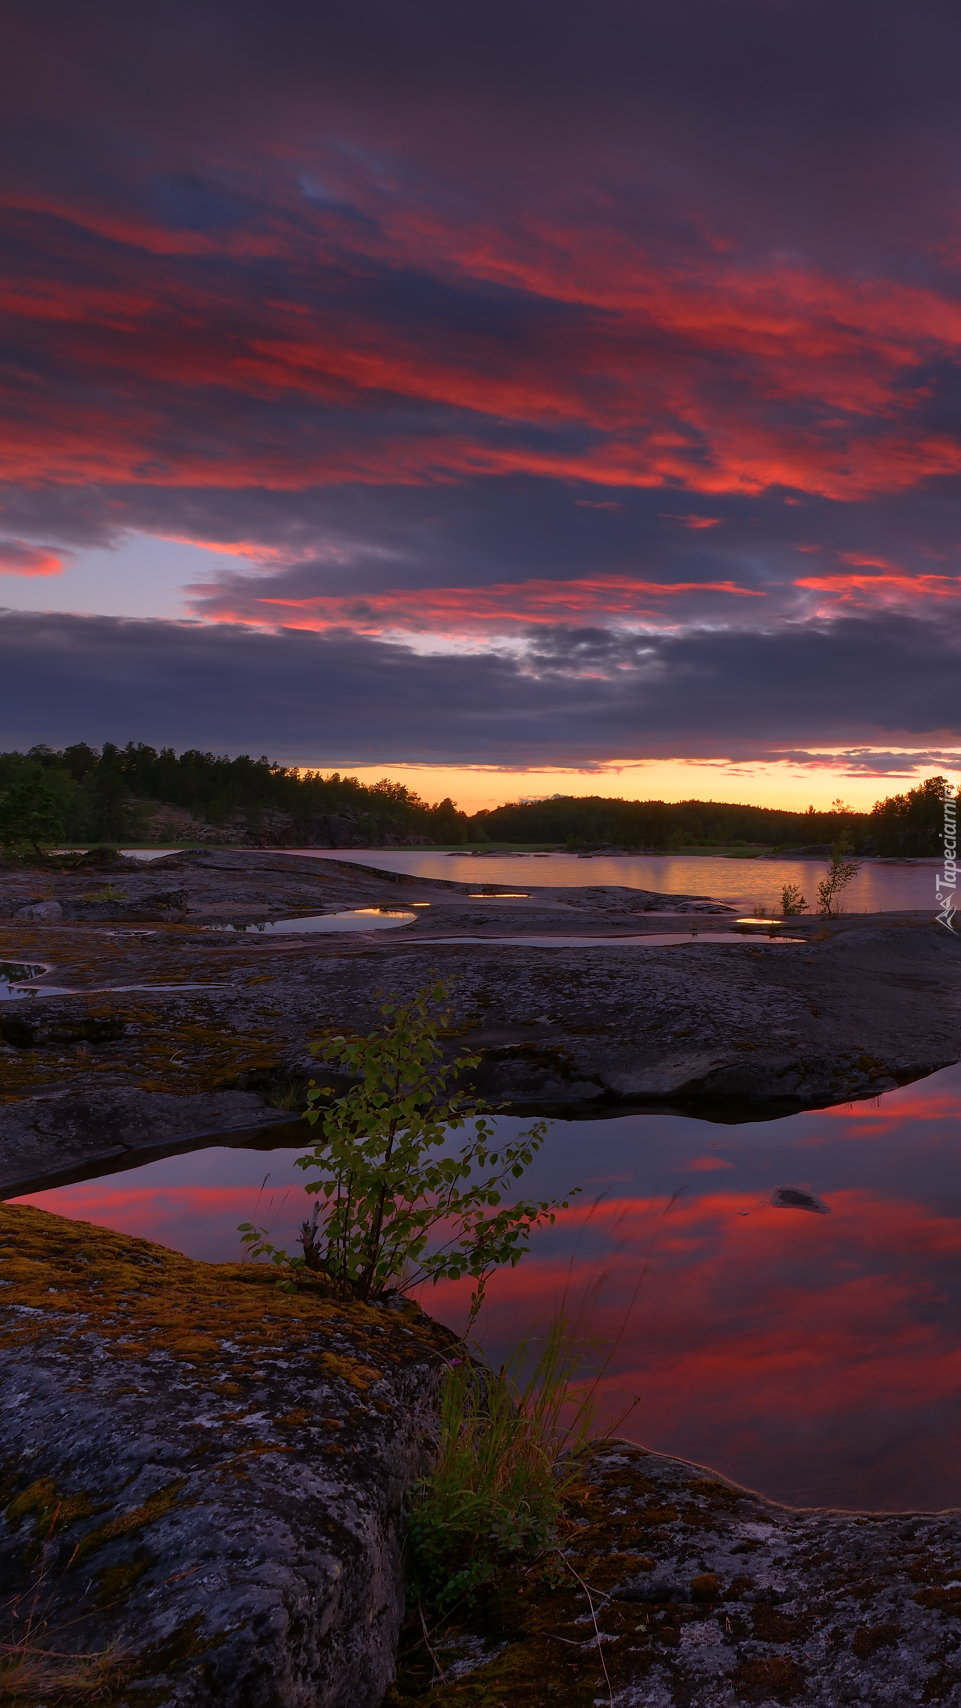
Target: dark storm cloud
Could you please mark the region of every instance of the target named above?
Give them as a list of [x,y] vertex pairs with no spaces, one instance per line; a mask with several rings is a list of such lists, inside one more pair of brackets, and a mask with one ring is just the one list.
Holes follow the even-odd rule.
[[11,613],[0,619],[0,674],[6,687],[3,747],[104,739],[272,753],[288,762],[329,764],[426,761],[566,764],[661,755],[754,756],[804,746],[953,742],[961,732],[957,685],[959,634],[921,621],[846,619],[827,628],[797,627],[773,635],[700,633],[644,641],[604,630],[564,628],[534,637],[527,656],[418,656],[403,648],[345,634],[263,633],[211,626]]
[[[233,4],[170,3],[158,10],[96,0],[79,10],[65,0],[37,0],[7,20],[8,107],[56,121],[60,130],[38,126],[40,165],[75,124],[101,132],[105,154],[130,132],[201,154],[213,136],[251,139],[330,124],[381,161],[401,141],[421,169],[442,143],[461,174],[472,164],[516,174],[522,144],[530,167],[559,147],[572,158],[629,148],[634,160],[658,168],[666,218],[674,217],[680,175],[700,177],[744,219],[764,215],[764,240],[796,241],[798,224],[825,227],[857,190],[858,227],[889,220],[892,206],[910,214],[918,152],[930,155],[932,204],[958,168],[939,142],[957,123],[956,65],[961,54],[961,17],[948,0],[927,0],[908,11],[894,0],[837,7],[828,0],[748,0],[736,7],[706,0],[679,7],[600,0],[589,8],[530,0],[493,0],[482,8],[453,7],[438,0],[402,7],[393,0],[346,0],[320,8],[297,0],[233,0]],[[223,200],[196,186],[197,174],[181,170],[174,212],[190,224],[224,219]]]

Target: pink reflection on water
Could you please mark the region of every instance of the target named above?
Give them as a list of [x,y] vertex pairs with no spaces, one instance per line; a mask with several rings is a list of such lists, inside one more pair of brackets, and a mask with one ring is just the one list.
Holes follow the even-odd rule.
[[[605,1282],[592,1314],[592,1329],[617,1344],[604,1383],[606,1417],[613,1422],[635,1394],[641,1399],[622,1432],[646,1445],[702,1461],[788,1502],[900,1508],[961,1502],[957,1457],[961,1391],[961,1320],[954,1295],[961,1244],[959,1222],[917,1205],[850,1191],[835,1196],[831,1218],[773,1209],[752,1195],[716,1195],[672,1207],[652,1242],[652,1216],[664,1207],[640,1199],[607,1206],[616,1223],[617,1246],[604,1261]],[[574,1287],[598,1273],[598,1262],[573,1263],[579,1214],[571,1212],[515,1276],[494,1278],[483,1336],[494,1361],[537,1320],[546,1321],[570,1274]],[[468,1289],[443,1283],[423,1303],[454,1326],[464,1320]]]
[[[605,1420],[612,1424],[640,1397],[622,1432],[647,1445],[695,1459],[788,1502],[901,1509],[961,1504],[961,1070],[953,1069],[873,1103],[720,1129],[689,1118],[656,1115],[556,1125],[530,1177],[533,1194],[562,1193],[579,1178],[592,1183],[551,1228],[538,1232],[521,1267],[493,1278],[481,1334],[495,1362],[538,1321],[547,1321],[566,1288],[571,1298],[600,1280],[589,1326],[613,1348],[601,1385]],[[220,1148],[156,1162],[124,1174],[29,1197],[41,1208],[147,1237],[199,1258],[236,1260],[241,1254],[236,1223],[254,1219],[290,1248],[308,1205],[294,1149],[267,1153]],[[419,1294],[426,1309],[456,1327],[465,1321],[470,1285],[444,1283]],[[828,1216],[772,1207],[771,1189],[790,1184],[826,1199]]]

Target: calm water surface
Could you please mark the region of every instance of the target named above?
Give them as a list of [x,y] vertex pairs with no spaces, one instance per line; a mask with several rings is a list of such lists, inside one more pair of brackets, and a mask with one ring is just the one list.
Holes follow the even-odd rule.
[[[732,858],[696,855],[579,858],[569,854],[548,855],[454,856],[431,850],[322,850],[300,849],[287,851],[315,857],[350,861],[427,878],[512,885],[522,889],[532,885],[584,886],[613,884],[662,892],[706,895],[752,913],[760,905],[770,910],[778,904],[784,883],[799,884],[813,912],[816,908],[816,886],[828,867],[825,859]],[[913,863],[865,862],[843,897],[848,912],[869,912],[908,909],[936,911],[934,885],[938,861]]]
[[[439,851],[409,849],[323,850],[308,848],[281,850],[311,858],[344,860],[422,877],[514,885],[585,886],[613,884],[662,892],[707,895],[746,911],[777,907],[784,883],[799,884],[813,912],[816,907],[816,886],[826,869],[827,860],[682,855],[581,858],[574,854],[453,856]],[[866,862],[845,893],[846,911],[867,912],[913,909],[936,911],[934,884],[938,861],[915,862]],[[150,860],[175,851],[164,847],[156,850],[124,850],[140,859]]]
[[[613,1424],[636,1395],[639,1400],[620,1432],[651,1447],[697,1460],[785,1502],[899,1510],[961,1504],[961,1065],[874,1101],[767,1122],[724,1127],[691,1118],[655,1114],[552,1125],[543,1151],[524,1181],[525,1196],[585,1188],[554,1228],[538,1233],[522,1266],[493,1280],[482,1336],[492,1358],[550,1314],[567,1285],[572,1296],[601,1279],[591,1326],[615,1346],[605,1381],[606,1414]],[[104,1179],[33,1195],[23,1202],[155,1240],[196,1257],[221,1260],[239,1257],[238,1221],[268,1223],[275,1241],[290,1245],[307,1204],[294,1150],[268,1152],[218,1148],[160,1161]],[[467,1288],[444,1284],[420,1296],[429,1311],[455,1327],[464,1321]],[[830,1214],[775,1208],[771,1192],[786,1185],[817,1194]]]

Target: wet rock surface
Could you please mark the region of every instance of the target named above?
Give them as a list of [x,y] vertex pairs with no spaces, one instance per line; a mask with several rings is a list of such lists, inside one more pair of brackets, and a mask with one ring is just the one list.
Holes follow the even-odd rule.
[[42,1685],[45,1655],[101,1657],[106,1699],[149,1708],[219,1704],[250,1708],[378,1708],[391,1678],[403,1600],[398,1519],[405,1488],[427,1464],[436,1424],[437,1386],[451,1338],[413,1305],[398,1310],[342,1304],[315,1285],[288,1297],[262,1266],[198,1264],[158,1246],[24,1208],[6,1207],[0,1211],[0,1599],[9,1626],[0,1641],[17,1643],[30,1621],[37,1686],[24,1700],[54,1698]]
[[816,1708],[908,1708],[909,1704],[961,1705],[961,1512],[874,1514],[785,1508],[738,1487],[702,1467],[618,1442],[598,1452],[588,1468],[580,1516],[560,1545],[567,1560],[548,1578],[544,1566],[519,1575],[462,1623],[441,1624],[431,1635],[435,1661],[427,1660],[412,1628],[388,1702],[395,1708],[461,1708],[548,1703],[564,1708],[736,1708],[791,1703]]
[[[856,915],[791,922],[800,943],[711,943],[712,932],[730,930],[730,912],[702,897],[664,896],[614,885],[582,889],[532,888],[527,896],[497,895],[500,886],[421,879],[330,859],[219,850],[109,866],[110,888],[126,897],[108,918],[56,923],[12,917],[39,899],[37,871],[6,871],[0,882],[0,958],[47,965],[27,999],[5,1003],[0,1021],[0,1191],[11,1196],[90,1164],[210,1136],[212,1096],[227,1133],[295,1115],[315,1066],[307,1045],[328,1027],[368,1029],[379,1019],[380,992],[412,993],[438,975],[452,987],[455,1022],[451,1051],[468,1045],[483,1056],[475,1083],[492,1102],[511,1101],[517,1111],[571,1117],[667,1105],[721,1120],[755,1119],[872,1095],[950,1064],[961,1055],[960,943],[927,915]],[[367,933],[271,936],[225,929],[355,908],[402,906],[417,914],[408,925]],[[89,870],[44,879],[64,915],[95,887]],[[188,910],[180,923],[142,918],[146,898],[186,892]],[[606,939],[598,947],[530,948],[494,939],[533,934]],[[698,937],[679,947],[639,948],[616,939],[674,930]],[[45,982],[71,994],[44,995]],[[439,942],[457,934],[483,941]]]

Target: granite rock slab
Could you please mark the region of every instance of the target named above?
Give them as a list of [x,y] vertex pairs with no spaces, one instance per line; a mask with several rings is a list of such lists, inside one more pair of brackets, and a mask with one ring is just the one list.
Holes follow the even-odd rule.
[[561,1540],[562,1558],[548,1579],[530,1571],[495,1589],[476,1625],[464,1614],[434,1632],[435,1688],[410,1628],[409,1652],[402,1643],[398,1683],[387,1698],[391,1708],[453,1708],[491,1703],[548,1703],[558,1708],[880,1708],[961,1705],[961,1511],[888,1513],[790,1508],[765,1499],[707,1468],[624,1442],[608,1442],[587,1464],[581,1517]]
[[343,1304],[315,1288],[281,1294],[264,1266],[199,1264],[158,1246],[25,1208],[0,1208],[0,1602],[14,1642],[30,1611],[41,1671],[44,1653],[114,1655],[116,1675],[109,1700],[152,1708],[378,1708],[393,1674],[396,1637],[403,1606],[399,1515],[405,1490],[428,1463],[436,1428],[437,1390],[450,1337],[412,1305],[398,1310]]

